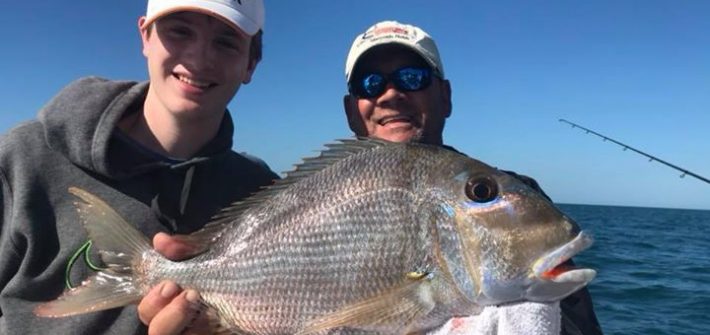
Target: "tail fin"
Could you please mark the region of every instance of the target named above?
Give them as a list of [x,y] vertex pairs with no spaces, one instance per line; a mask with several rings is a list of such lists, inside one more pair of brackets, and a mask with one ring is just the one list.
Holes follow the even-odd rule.
[[60,317],[97,311],[123,306],[139,301],[143,294],[134,281],[131,264],[146,251],[152,250],[150,242],[144,235],[124,220],[107,204],[95,196],[81,189],[71,187],[68,191],[82,200],[75,203],[80,217],[93,243],[99,248],[101,256],[107,268],[83,282],[81,286],[66,292],[56,300],[45,303],[35,308],[34,313],[39,316],[48,317]]

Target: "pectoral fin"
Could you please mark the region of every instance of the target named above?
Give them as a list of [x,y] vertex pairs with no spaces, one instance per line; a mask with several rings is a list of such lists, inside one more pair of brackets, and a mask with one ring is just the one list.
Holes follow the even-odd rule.
[[[218,310],[212,307],[202,304],[200,312],[203,313],[207,323],[207,329],[209,329],[209,334],[216,335],[246,335],[250,333],[241,329],[237,326],[229,325],[225,323]],[[188,328],[188,329],[194,325],[191,324]],[[191,334],[194,332],[187,332]]]
[[320,333],[330,329],[345,327],[389,333],[408,333],[409,325],[415,320],[429,313],[435,306],[431,281],[425,275],[418,278],[409,277],[402,284],[382,294],[346,306],[335,312],[314,320],[306,325],[297,335],[308,335]]

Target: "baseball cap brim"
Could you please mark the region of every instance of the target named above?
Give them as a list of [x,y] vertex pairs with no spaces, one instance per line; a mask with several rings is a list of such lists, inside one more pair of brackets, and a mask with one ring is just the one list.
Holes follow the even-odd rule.
[[185,11],[196,12],[212,16],[224,22],[233,28],[238,29],[250,36],[252,36],[258,32],[263,24],[264,11],[262,7],[253,8],[255,19],[249,17],[232,7],[216,2],[200,0],[182,0],[180,1],[153,1],[149,6],[145,21],[141,28],[145,28],[160,18],[173,13]]
[[411,52],[420,58],[430,67],[432,68],[437,75],[442,76],[439,72],[438,65],[435,61],[431,59],[431,56],[423,53],[422,51],[408,43],[404,43],[396,41],[384,41],[380,43],[374,43],[354,54],[352,56],[354,60],[352,65],[349,66],[351,70],[347,73],[346,82],[351,79],[353,74],[357,73],[361,63],[361,60],[370,54],[384,47],[394,47]]

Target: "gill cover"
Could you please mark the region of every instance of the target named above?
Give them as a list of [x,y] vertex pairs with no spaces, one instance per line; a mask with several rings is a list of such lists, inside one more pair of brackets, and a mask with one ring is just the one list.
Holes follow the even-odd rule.
[[460,202],[455,206],[445,203],[440,204],[440,211],[443,215],[443,219],[438,221],[438,236],[440,248],[446,269],[450,274],[460,292],[471,302],[475,302],[479,300],[482,289],[481,264],[482,255],[472,252],[481,250],[480,238],[485,235],[486,225],[477,220],[483,220],[483,217],[470,215],[474,212],[483,213],[498,205],[500,198],[498,183],[492,174],[481,173],[480,169],[494,171],[496,170],[478,162],[473,171],[464,171],[454,177],[454,189],[458,190],[456,199]]

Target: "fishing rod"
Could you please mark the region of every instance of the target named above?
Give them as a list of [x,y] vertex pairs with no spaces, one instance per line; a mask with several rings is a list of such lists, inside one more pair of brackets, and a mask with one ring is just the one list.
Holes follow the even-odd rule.
[[624,151],[629,150],[633,151],[648,158],[650,162],[656,161],[660,163],[682,172],[679,178],[683,178],[687,175],[689,175],[707,183],[710,184],[710,180],[692,172],[688,170],[675,165],[639,150],[620,142],[601,134],[594,131],[571,122],[564,119],[559,119],[560,122],[566,123],[572,126],[572,128],[579,128],[583,130],[588,134],[592,134],[602,138],[605,141],[609,141],[614,143],[622,147]]

